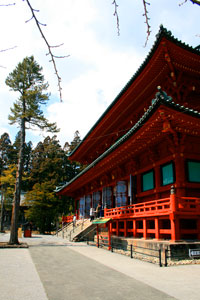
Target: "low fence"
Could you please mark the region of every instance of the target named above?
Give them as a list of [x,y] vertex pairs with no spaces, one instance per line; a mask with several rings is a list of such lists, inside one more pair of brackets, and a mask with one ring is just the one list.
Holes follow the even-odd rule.
[[111,239],[111,252],[117,252],[121,254],[125,254],[126,255],[131,257],[129,258],[134,258],[138,259],[151,263],[157,264],[161,267],[163,266],[161,254],[161,249],[157,249],[149,248],[131,244],[125,247],[120,243],[113,242]]
[[187,255],[180,252],[176,253],[170,249],[155,249],[148,247],[144,247],[132,244],[124,245],[122,243],[118,243],[111,238],[111,242],[109,245],[109,239],[105,236],[98,238],[96,236],[92,239],[87,236],[85,236],[80,239],[85,242],[90,246],[94,246],[108,250],[111,250],[111,252],[118,253],[122,255],[126,255],[132,259],[138,259],[146,262],[155,264],[161,267],[173,266],[183,264],[189,264],[193,263],[200,264],[200,248],[190,249],[187,251]]
[[128,256],[132,259],[133,258],[142,260],[147,262],[156,264],[160,266],[160,267],[165,266],[167,266],[165,259],[163,265],[161,249],[156,249],[132,245],[132,244],[125,246],[124,247],[122,243],[118,243],[111,238],[111,242],[109,245],[109,240],[108,236],[101,236],[98,238],[91,240],[87,237],[86,236],[80,240],[87,242],[87,244],[92,246],[96,246],[99,248],[103,248],[111,251],[117,253]]

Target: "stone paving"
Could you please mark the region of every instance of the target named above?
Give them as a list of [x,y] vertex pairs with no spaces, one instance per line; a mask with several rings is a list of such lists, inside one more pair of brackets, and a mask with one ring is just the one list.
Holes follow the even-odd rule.
[[[30,245],[28,249],[0,249],[0,300],[63,300],[67,299],[78,300],[97,300],[101,299],[106,300],[112,299],[124,300],[134,299],[141,300],[145,299],[152,300],[166,299],[195,300],[200,299],[200,287],[199,283],[200,275],[200,265],[179,266],[166,268],[161,268],[155,265],[134,259],[115,253],[89,246],[84,243],[73,243],[54,236],[46,236],[38,235],[31,238],[20,239],[21,242],[26,242]],[[0,242],[8,241],[9,237],[8,234],[0,234]]]

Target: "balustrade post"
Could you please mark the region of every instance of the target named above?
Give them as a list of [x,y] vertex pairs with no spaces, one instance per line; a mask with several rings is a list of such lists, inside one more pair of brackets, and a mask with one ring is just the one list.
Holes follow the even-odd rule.
[[175,187],[173,186],[171,186],[170,195],[170,205],[172,213],[176,212],[177,210],[177,200],[175,192]]
[[64,240],[64,231],[62,227],[62,237]]
[[159,266],[162,267],[162,262],[161,253],[161,249],[159,249]]
[[172,212],[170,216],[171,230],[171,240],[174,241],[179,240],[180,238],[179,224],[179,220],[177,218],[176,214],[178,205],[177,200],[176,193],[175,195],[175,190],[174,186],[171,186],[170,196],[170,200],[171,212]]
[[71,232],[70,230],[69,240],[71,241]]
[[131,243],[130,248],[130,253],[131,251],[130,257],[133,258],[133,245]]

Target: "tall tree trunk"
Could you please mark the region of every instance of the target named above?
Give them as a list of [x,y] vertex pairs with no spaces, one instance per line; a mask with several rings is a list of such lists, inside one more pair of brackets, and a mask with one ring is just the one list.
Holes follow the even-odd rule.
[[3,186],[1,183],[1,214],[0,218],[1,216],[0,228],[0,232],[3,232],[4,230],[4,199],[3,190]]
[[16,175],[15,190],[13,203],[12,212],[12,217],[11,222],[10,237],[9,244],[19,244],[18,237],[18,222],[20,203],[21,187],[22,177],[24,158],[25,138],[25,118],[22,118],[21,123],[21,127],[20,146],[18,162],[17,174]]

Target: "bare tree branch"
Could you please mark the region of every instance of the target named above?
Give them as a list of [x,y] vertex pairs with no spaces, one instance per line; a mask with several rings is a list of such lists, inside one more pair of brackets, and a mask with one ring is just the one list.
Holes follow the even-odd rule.
[[111,3],[114,5],[115,9],[114,14],[113,14],[116,18],[117,22],[117,26],[118,36],[120,35],[119,20],[118,11],[118,5],[116,1],[117,0],[115,0]]
[[184,2],[182,2],[178,5],[181,6],[187,2],[187,0],[184,0]]
[[[200,6],[200,0],[189,0],[191,2],[194,4],[196,4]],[[179,6],[181,6],[187,2],[188,0],[185,0],[185,1],[179,4]]]
[[60,96],[60,100],[62,103],[62,92],[61,81],[61,77],[59,76],[55,60],[55,58],[64,58],[69,57],[69,55],[65,56],[56,56],[53,54],[51,49],[54,48],[62,46],[64,44],[62,44],[55,46],[51,46],[48,42],[41,28],[41,26],[46,26],[46,24],[43,24],[39,22],[35,14],[35,12],[39,12],[39,10],[33,9],[33,7],[31,5],[29,0],[24,0],[22,1],[26,1],[26,2],[30,9],[32,14],[32,16],[28,21],[27,19],[26,23],[34,19],[39,30],[48,48],[48,52],[49,51],[46,55],[50,55],[51,57],[50,63],[51,62],[53,63],[54,71],[55,69],[55,74],[57,77],[58,84],[58,88]]
[[15,3],[11,3],[13,4],[0,4],[0,6],[12,6],[17,4]]
[[11,50],[16,48],[18,46],[16,46],[9,48],[0,50],[0,53],[3,52]]
[[147,35],[146,39],[145,46],[146,47],[151,31],[150,29],[151,27],[149,23],[150,17],[149,19],[148,14],[147,5],[150,5],[150,3],[149,3],[145,0],[143,0],[144,9],[144,13],[143,15],[145,18],[145,22],[147,26]]

